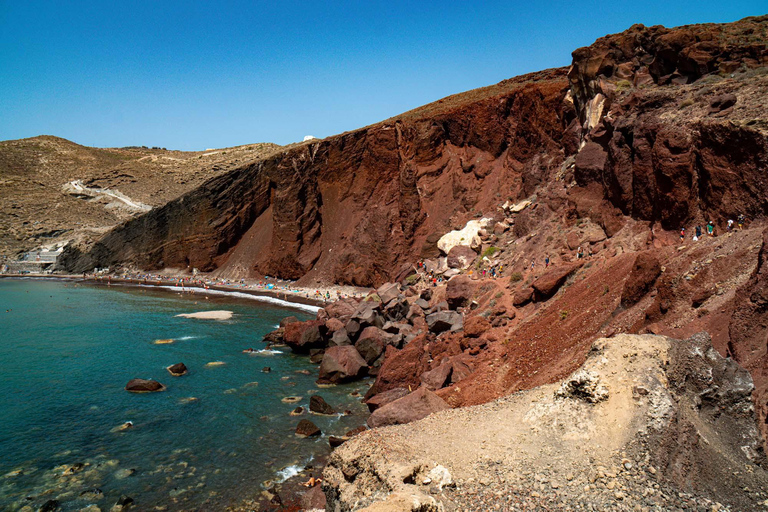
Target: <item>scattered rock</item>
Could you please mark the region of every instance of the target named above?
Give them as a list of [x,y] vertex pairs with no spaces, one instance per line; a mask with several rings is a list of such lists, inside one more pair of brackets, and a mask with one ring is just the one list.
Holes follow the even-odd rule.
[[166,368],[172,376],[182,376],[186,374],[188,370],[186,366],[182,363],[177,363]]
[[309,410],[314,413],[319,414],[327,415],[331,415],[335,414],[335,410],[319,395],[312,395],[310,399]]
[[296,428],[295,434],[300,437],[313,437],[321,435],[321,431],[315,424],[308,420],[304,419],[299,422]]
[[158,382],[153,380],[139,379],[132,379],[125,385],[125,390],[136,393],[154,392],[163,391],[167,388]]
[[318,383],[340,383],[359,378],[367,373],[367,365],[365,361],[354,346],[348,345],[343,346],[338,346],[327,348],[320,366]]

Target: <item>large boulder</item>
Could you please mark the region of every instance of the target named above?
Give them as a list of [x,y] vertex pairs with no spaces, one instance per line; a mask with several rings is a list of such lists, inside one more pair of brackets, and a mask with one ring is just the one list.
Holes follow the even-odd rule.
[[291,323],[285,326],[283,338],[285,343],[296,353],[307,353],[312,349],[324,347],[326,330],[325,322],[321,320],[311,320],[304,322],[299,322]]
[[427,324],[430,332],[437,334],[447,331],[456,331],[462,329],[463,325],[463,319],[462,315],[454,311],[441,311],[431,314],[426,317]]
[[447,264],[449,268],[456,269],[466,269],[475,261],[477,254],[473,249],[466,245],[457,245],[450,249],[447,258]]
[[347,298],[336,301],[325,306],[324,309],[329,317],[339,319],[344,323],[349,320],[356,310],[358,306],[358,302],[353,298]]
[[464,324],[464,336],[471,338],[476,338],[480,336],[490,329],[491,325],[489,321],[481,316],[474,316],[467,319]]
[[572,265],[566,265],[555,267],[551,267],[531,284],[534,291],[534,297],[536,301],[543,301],[555,294],[568,278],[580,265],[576,264]]
[[635,261],[628,277],[624,284],[621,297],[621,305],[624,307],[629,307],[637,303],[652,287],[661,273],[661,265],[657,256],[652,251],[645,251],[637,254]]
[[392,336],[377,327],[372,326],[364,328],[354,346],[369,366],[373,365],[376,360],[381,356],[390,340]]
[[324,356],[319,369],[319,383],[340,383],[356,379],[366,374],[367,370],[366,362],[357,351],[354,346],[348,345],[343,346],[336,346],[326,349]]
[[468,305],[472,297],[474,291],[475,285],[469,277],[464,275],[460,275],[453,278],[448,282],[446,290],[446,300],[450,309],[456,309]]
[[165,386],[158,382],[153,380],[139,379],[133,379],[128,382],[125,387],[125,390],[132,392],[138,393],[153,392],[163,391],[166,389]]
[[372,428],[390,425],[404,424],[419,420],[428,416],[432,413],[451,408],[441,397],[424,387],[420,388],[406,396],[385,405],[374,411],[368,420],[368,425]]
[[344,323],[340,319],[332,317],[325,321],[326,331],[328,335],[331,335],[337,331],[344,328]]
[[534,289],[530,287],[523,287],[515,292],[513,299],[513,305],[517,308],[524,306],[533,300],[534,293]]
[[364,403],[368,406],[370,413],[385,405],[401,398],[409,394],[409,390],[405,388],[396,388],[379,393],[365,400]]
[[383,316],[390,321],[399,321],[405,319],[409,311],[410,305],[404,298],[397,298],[388,302],[384,307]]
[[335,414],[335,410],[319,395],[312,395],[310,399],[309,408],[310,411],[317,414],[327,415],[331,415]]
[[398,297],[400,293],[400,287],[398,283],[386,283],[377,289],[377,293],[381,301],[381,302],[385,304]]
[[351,345],[352,343],[348,334],[345,328],[341,328],[333,333],[328,343],[328,347],[338,346]]
[[452,365],[450,361],[447,360],[439,366],[427,372],[423,373],[420,377],[423,386],[433,391],[444,387],[451,382]]
[[409,343],[399,350],[392,346],[387,347],[383,363],[379,371],[375,382],[366,395],[366,399],[383,392],[396,388],[406,388],[415,389],[420,386],[419,376],[430,369],[429,365],[430,357],[427,347],[435,339],[434,335],[426,334],[416,337]]
[[[351,317],[351,321],[355,321],[362,327],[373,326],[382,327],[384,322],[380,312],[382,306],[381,302],[371,300],[361,302]],[[349,327],[347,329],[349,332]]]
[[284,328],[286,325],[299,322],[298,318],[294,316],[289,316],[282,319],[279,324],[279,327]]

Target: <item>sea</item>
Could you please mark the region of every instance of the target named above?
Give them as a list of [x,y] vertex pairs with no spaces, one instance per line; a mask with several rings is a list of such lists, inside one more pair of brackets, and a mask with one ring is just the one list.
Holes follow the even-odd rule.
[[[305,320],[314,316],[311,311],[240,297],[139,287],[90,285],[83,282],[28,278],[0,280],[0,510],[37,510],[48,501],[57,500],[62,511],[109,509],[122,497],[130,497],[139,510],[221,510],[261,495],[263,491],[309,467],[305,477],[329,453],[328,435],[341,435],[365,423],[366,413],[360,398],[371,383],[367,381],[322,388],[315,384],[318,366],[284,348],[266,349],[262,338],[289,314]],[[300,405],[307,409],[311,395],[319,394],[340,414],[292,416],[291,412]],[[167,388],[162,392],[138,394],[125,391],[126,382],[134,378],[155,379]],[[320,438],[298,438],[293,431],[302,417],[311,420],[324,432]],[[231,320],[198,320],[175,315],[210,310],[233,311]],[[166,367],[181,362],[188,367],[188,375],[172,377]]]

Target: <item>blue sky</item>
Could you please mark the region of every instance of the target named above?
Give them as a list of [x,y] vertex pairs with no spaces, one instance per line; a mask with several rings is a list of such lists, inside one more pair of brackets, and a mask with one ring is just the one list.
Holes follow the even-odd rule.
[[765,0],[602,2],[401,2],[397,1],[303,2],[276,0],[269,2],[132,2],[47,2],[0,0],[0,141],[44,134],[57,135],[85,145],[103,147],[142,145],[194,150],[266,141],[284,144],[301,140],[305,134],[324,137],[370,124],[448,95],[495,83],[518,74],[570,64],[570,52],[608,33],[620,32],[634,23],[672,25],[708,22],[726,22],[768,12]]

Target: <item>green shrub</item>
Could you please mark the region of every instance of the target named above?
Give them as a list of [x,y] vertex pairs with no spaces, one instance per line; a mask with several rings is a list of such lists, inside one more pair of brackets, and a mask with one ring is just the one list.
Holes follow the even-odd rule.
[[499,248],[494,246],[490,246],[482,253],[482,257],[486,257],[491,258],[498,250],[499,252]]
[[619,80],[616,84],[616,92],[620,93],[630,89],[633,87],[631,82],[629,80],[623,79],[625,80]]
[[511,283],[515,283],[521,281],[523,277],[521,273],[519,272],[513,272],[510,276],[510,281]]
[[561,322],[562,321],[566,320],[569,314],[569,311],[565,310],[561,310],[559,314]]

